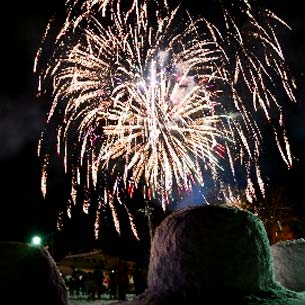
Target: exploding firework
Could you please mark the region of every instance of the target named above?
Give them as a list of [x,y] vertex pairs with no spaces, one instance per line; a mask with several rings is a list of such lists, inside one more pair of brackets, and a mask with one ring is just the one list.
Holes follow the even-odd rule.
[[[118,232],[120,228],[114,204],[115,200],[125,207],[132,223],[132,216],[121,197],[127,193],[131,198],[136,191],[141,193],[144,199],[159,200],[164,208],[178,196],[187,195],[195,185],[204,186],[206,180],[210,179],[220,185],[223,171],[237,181],[242,173],[248,200],[255,197],[258,192],[264,194],[264,180],[259,163],[263,134],[256,118],[262,116],[271,123],[277,120],[278,125],[272,128],[281,157],[290,168],[292,160],[288,140],[285,132],[282,106],[277,94],[281,89],[294,102],[294,83],[287,70],[284,58],[273,25],[288,27],[285,23],[270,11],[264,10],[255,15],[248,1],[237,1],[239,10],[244,19],[243,26],[239,26],[231,12],[221,5],[224,28],[216,26],[205,17],[194,18],[180,6],[171,7],[166,0],[160,2],[136,0],[129,6],[118,0],[88,0],[81,3],[67,1],[67,16],[63,26],[56,38],[54,52],[47,64],[39,71],[41,83],[51,81],[53,98],[47,122],[57,122],[57,153],[64,156],[66,172],[70,172],[72,179],[71,198],[75,202],[76,190],[83,174],[88,188],[102,188],[100,204],[110,204]],[[38,154],[46,156],[42,176],[42,191],[45,196],[49,154],[44,147],[45,133],[42,133]],[[36,59],[43,53],[43,43]],[[85,200],[84,209],[88,209],[89,202]],[[238,166],[238,178],[235,171]]]

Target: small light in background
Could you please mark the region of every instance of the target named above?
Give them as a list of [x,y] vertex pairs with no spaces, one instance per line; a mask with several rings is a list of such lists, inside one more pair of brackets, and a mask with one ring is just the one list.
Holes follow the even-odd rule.
[[40,246],[42,241],[41,237],[37,236],[33,236],[35,237],[32,237],[31,244],[35,246]]

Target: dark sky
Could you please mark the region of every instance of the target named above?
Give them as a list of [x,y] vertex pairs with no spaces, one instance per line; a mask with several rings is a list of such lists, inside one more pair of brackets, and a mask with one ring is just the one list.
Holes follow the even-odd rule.
[[[48,107],[47,101],[39,100],[35,97],[36,92],[37,80],[33,73],[33,64],[35,55],[49,18],[64,7],[62,1],[57,0],[41,1],[30,0],[21,4],[11,1],[7,2],[1,21],[1,73],[2,77],[0,89],[0,135],[1,207],[0,218],[1,228],[0,239],[27,240],[32,233],[39,231],[50,235],[54,230],[54,205],[59,204],[56,200],[56,196],[52,197],[53,203],[42,200],[40,189],[40,162],[37,157],[37,142],[42,129]],[[297,199],[305,206],[305,189],[302,181],[305,177],[304,155],[305,151],[305,110],[304,103],[301,99],[305,96],[304,76],[305,68],[305,28],[303,16],[304,12],[301,6],[301,1],[275,0],[263,1],[292,27],[292,31],[284,37],[283,46],[287,59],[297,79],[299,88],[297,93],[298,105],[290,108],[288,130],[296,156],[294,168],[287,174],[286,170],[278,169],[271,156],[266,158],[266,162],[271,169],[271,173],[276,173],[276,178],[282,181],[289,182],[294,192],[298,193]],[[62,176],[58,175],[53,184],[54,192],[61,192]],[[196,1],[185,1],[190,4]],[[193,4],[192,8],[197,7]]]
[[2,73],[0,97],[1,101],[0,116],[0,153],[2,205],[1,218],[1,236],[5,239],[13,239],[22,240],[27,238],[29,229],[35,231],[42,224],[47,227],[50,225],[48,216],[49,212],[47,206],[41,201],[40,188],[40,166],[37,156],[37,145],[45,116],[46,107],[36,99],[36,79],[33,73],[34,58],[49,18],[50,18],[58,5],[62,1],[35,1],[31,0],[21,6],[9,2],[5,11],[6,18],[1,18],[1,69]]

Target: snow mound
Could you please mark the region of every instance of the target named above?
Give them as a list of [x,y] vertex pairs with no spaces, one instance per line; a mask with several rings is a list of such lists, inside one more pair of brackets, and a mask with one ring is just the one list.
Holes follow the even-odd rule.
[[221,208],[217,206],[205,206],[207,207],[181,210],[167,218],[157,230],[154,238],[148,276],[148,285],[153,289],[165,292],[182,290],[186,293],[200,295],[205,294],[209,291],[221,288],[229,292],[249,294],[259,291],[267,290],[274,279],[269,245],[265,230],[258,218],[247,212],[231,208]]
[[0,242],[0,290],[3,296],[6,296],[7,304],[55,305],[68,305],[68,299],[67,290],[63,279],[58,270],[55,262],[49,253],[45,248],[32,246],[24,243],[16,242]]
[[293,240],[281,241],[271,246],[271,249],[274,261],[275,278],[285,287],[291,290],[296,291],[305,291],[305,240],[301,238],[302,239]]

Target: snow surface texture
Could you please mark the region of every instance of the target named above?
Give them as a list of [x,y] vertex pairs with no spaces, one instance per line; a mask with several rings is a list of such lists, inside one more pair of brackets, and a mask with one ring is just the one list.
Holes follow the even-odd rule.
[[[305,305],[305,294],[291,291],[283,287],[276,281],[273,266],[273,260],[266,232],[262,221],[250,212],[227,206],[213,205],[182,209],[168,216],[156,230],[151,250],[148,274],[148,289],[133,301],[127,303],[131,305],[161,305],[184,304],[219,304],[250,305]],[[126,302],[117,302],[121,304]]]
[[305,239],[298,239],[296,240],[282,241],[275,244],[271,246],[271,249],[274,261],[275,276],[277,281],[278,281],[285,287],[292,290],[297,291],[305,291]]
[[49,305],[68,305],[68,299],[67,290],[63,279],[58,270],[55,262],[47,250],[42,247],[37,247],[26,244],[17,242],[0,242],[0,289],[1,295],[5,296],[7,302],[0,304],[14,304]]

